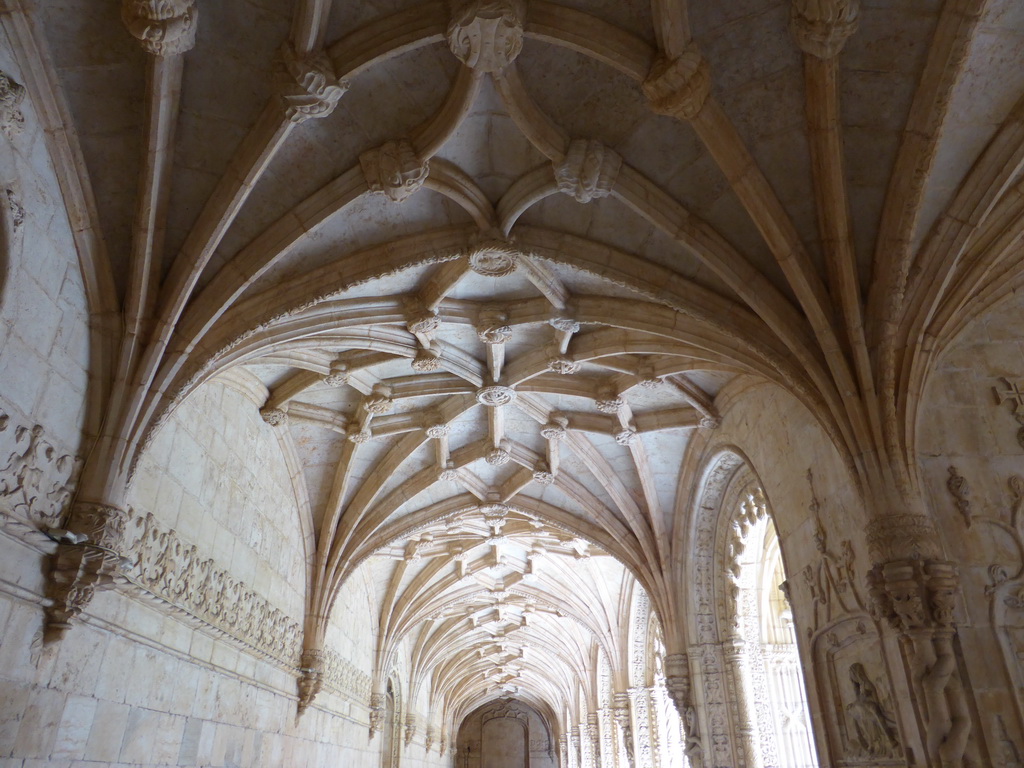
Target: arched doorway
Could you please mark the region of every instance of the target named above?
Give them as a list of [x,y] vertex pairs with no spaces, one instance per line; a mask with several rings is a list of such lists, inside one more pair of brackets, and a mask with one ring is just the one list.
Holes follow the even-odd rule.
[[484,705],[471,712],[462,722],[458,734],[456,768],[557,768],[549,726],[545,720],[533,707],[513,698],[503,698]]

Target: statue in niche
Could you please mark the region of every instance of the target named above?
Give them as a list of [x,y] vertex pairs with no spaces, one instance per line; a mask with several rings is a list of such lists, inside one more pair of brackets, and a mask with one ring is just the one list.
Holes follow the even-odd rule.
[[888,715],[882,705],[875,685],[870,679],[862,663],[857,662],[850,665],[850,680],[853,686],[854,700],[846,706],[850,724],[848,740],[849,746],[861,756],[876,758],[895,757],[899,747],[894,720]]

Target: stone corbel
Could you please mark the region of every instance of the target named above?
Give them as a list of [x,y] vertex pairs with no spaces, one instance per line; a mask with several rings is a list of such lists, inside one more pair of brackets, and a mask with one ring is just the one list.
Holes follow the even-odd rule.
[[91,601],[96,591],[113,587],[122,567],[124,538],[128,512],[112,505],[81,503],[74,506],[53,560],[49,596],[53,602],[47,609],[46,640],[58,640]]
[[406,717],[404,729],[404,746],[409,747],[414,739],[417,729],[417,722],[414,714],[410,713]]
[[317,649],[305,649],[302,654],[300,664],[300,676],[297,682],[299,699],[297,713],[300,717],[313,702],[322,687],[326,663],[324,651]]
[[122,20],[130,34],[138,40],[145,51],[151,55],[164,57],[183,54],[195,45],[198,10],[195,0],[122,0]]
[[369,738],[372,740],[377,733],[381,731],[385,720],[387,699],[385,693],[376,692],[370,694],[369,707]]
[[280,96],[284,104],[286,117],[292,122],[298,124],[312,118],[323,118],[331,114],[349,87],[349,82],[337,78],[332,64],[326,53],[322,51],[301,56],[287,42],[280,51],[284,70],[279,91]]

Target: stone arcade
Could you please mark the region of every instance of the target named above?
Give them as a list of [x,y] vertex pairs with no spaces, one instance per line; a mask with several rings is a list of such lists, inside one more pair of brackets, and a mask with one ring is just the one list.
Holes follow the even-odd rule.
[[1024,2],[1000,0],[0,0],[0,767],[183,766],[409,768],[981,768],[1024,767]]

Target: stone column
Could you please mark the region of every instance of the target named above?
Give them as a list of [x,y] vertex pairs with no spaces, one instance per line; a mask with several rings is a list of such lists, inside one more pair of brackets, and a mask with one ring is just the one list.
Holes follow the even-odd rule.
[[921,514],[892,514],[874,518],[868,526],[868,546],[875,565],[868,578],[872,601],[877,615],[888,622],[900,638],[901,658],[913,695],[908,703],[914,717],[902,717],[906,729],[920,723],[920,740],[928,754],[930,764],[944,768],[960,768],[976,761],[964,761],[971,747],[972,729],[971,706],[961,680],[954,647],[957,630],[954,618],[955,595],[960,585],[956,565],[942,558],[937,536],[930,521]]
[[650,725],[648,692],[646,687],[637,687],[629,689],[629,700],[632,708],[635,731],[636,755],[635,768],[653,768],[652,752],[650,736]]
[[585,743],[589,746],[590,763],[588,764],[596,768],[601,768],[600,730],[599,725],[599,716],[597,712],[591,712],[587,714],[586,737]]
[[559,766],[562,768],[570,768],[568,742],[566,735],[561,735],[558,740],[559,756]]
[[[629,693],[617,692],[614,695],[614,719],[619,733],[621,748],[621,754],[625,756],[625,768],[637,768],[635,756],[635,749],[630,709]],[[620,758],[619,763],[621,767],[623,761]]]

